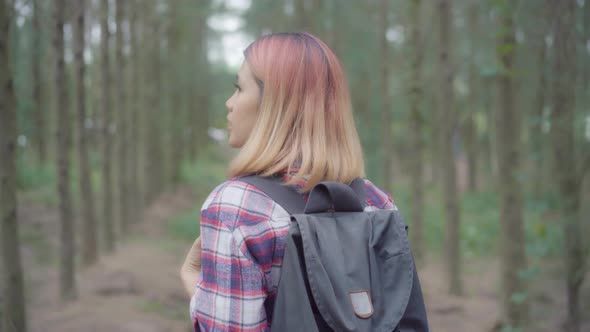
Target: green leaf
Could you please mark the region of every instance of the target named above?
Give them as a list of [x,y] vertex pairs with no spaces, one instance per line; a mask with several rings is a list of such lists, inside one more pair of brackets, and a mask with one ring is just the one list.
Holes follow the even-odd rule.
[[530,281],[538,275],[540,271],[538,267],[534,266],[518,271],[518,277],[522,280]]
[[528,296],[527,292],[516,292],[511,295],[510,301],[516,304],[521,304],[525,301],[527,300]]

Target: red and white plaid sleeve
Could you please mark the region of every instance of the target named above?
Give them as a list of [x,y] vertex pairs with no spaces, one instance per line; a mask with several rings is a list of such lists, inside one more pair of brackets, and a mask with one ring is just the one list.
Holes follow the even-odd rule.
[[268,241],[264,237],[258,238],[245,234],[243,228],[248,225],[264,223],[270,218],[271,211],[263,208],[266,204],[257,204],[258,208],[253,208],[252,203],[256,196],[262,197],[260,192],[254,187],[238,181],[228,181],[216,188],[205,202],[201,211],[202,271],[202,278],[196,287],[190,306],[195,331],[265,331],[269,329],[264,305],[267,295],[264,272],[250,253],[248,247],[264,246]]

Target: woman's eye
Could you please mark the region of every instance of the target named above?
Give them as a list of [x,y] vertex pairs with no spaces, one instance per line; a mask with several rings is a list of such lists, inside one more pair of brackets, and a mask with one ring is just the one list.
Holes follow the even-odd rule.
[[241,91],[241,89],[239,85],[235,83],[233,83],[234,87],[239,91]]

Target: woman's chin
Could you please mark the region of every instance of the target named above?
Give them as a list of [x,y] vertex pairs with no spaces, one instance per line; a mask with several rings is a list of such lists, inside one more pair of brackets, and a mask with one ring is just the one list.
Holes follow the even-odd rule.
[[242,145],[238,144],[237,143],[234,139],[233,141],[231,135],[228,140],[228,145],[233,148],[240,148],[241,146]]

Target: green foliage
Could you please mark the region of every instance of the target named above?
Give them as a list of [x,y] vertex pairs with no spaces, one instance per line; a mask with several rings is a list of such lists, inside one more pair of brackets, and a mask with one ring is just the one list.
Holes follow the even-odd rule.
[[562,254],[564,246],[563,239],[563,228],[561,224],[555,222],[556,216],[551,208],[551,200],[535,200],[531,199],[526,202],[525,211],[525,224],[526,246],[527,255],[536,258],[552,257],[557,255]]
[[[500,208],[497,193],[493,191],[481,191],[483,192],[465,193],[461,199],[461,249],[464,257],[479,257],[496,255],[496,251],[501,234]],[[526,244],[527,255],[535,260],[556,256],[562,253],[563,245],[562,227],[559,223],[555,223],[547,202],[528,199],[525,205],[524,213]],[[444,236],[446,229],[443,205],[443,198],[436,186],[425,187],[425,202],[423,211],[424,223],[424,239],[428,250],[439,253],[444,247]],[[409,232],[413,231],[412,222],[410,188],[403,183],[394,187],[393,197],[396,203],[409,226]],[[535,266],[521,273],[521,277],[528,280],[534,278],[539,272]]]
[[174,238],[180,240],[184,240],[188,242],[193,242],[200,234],[199,222],[200,218],[200,210],[198,206],[189,212],[180,214],[173,217],[168,222],[167,226],[168,234]]
[[24,152],[18,154],[17,161],[17,187],[22,190],[37,189],[44,186],[55,186],[56,183],[55,168],[52,164],[44,164],[42,165],[31,156],[30,153]]
[[497,194],[488,190],[483,192],[469,193],[462,198],[461,205],[461,247],[466,257],[487,255],[494,248],[499,237],[500,227],[500,212]]
[[502,327],[501,332],[521,332],[523,331],[522,328],[517,328],[507,325],[506,325]]
[[186,312],[185,304],[181,301],[173,303],[164,303],[161,299],[151,298],[149,299],[143,300],[138,304],[138,308],[142,311],[148,313],[152,313],[160,315],[164,317],[169,318],[175,320],[182,320],[186,319]]
[[212,145],[204,148],[195,162],[191,163],[183,163],[182,168],[181,177],[182,181],[191,185],[199,191],[208,190],[206,189],[212,190],[217,185],[221,183],[226,179],[225,175],[225,171],[227,163],[227,157],[223,150],[218,147]]
[[528,296],[527,292],[516,292],[512,294],[510,298],[510,301],[516,304],[521,304],[525,302],[527,300]]
[[225,174],[225,170],[227,163],[227,157],[218,146],[208,146],[202,150],[200,155],[196,162],[183,164],[182,171],[182,181],[191,185],[194,189],[196,193],[196,198],[195,207],[191,210],[177,215],[171,218],[168,222],[167,227],[169,235],[176,239],[184,240],[192,243],[199,234],[200,209],[201,205],[207,197],[211,190],[226,180]]

